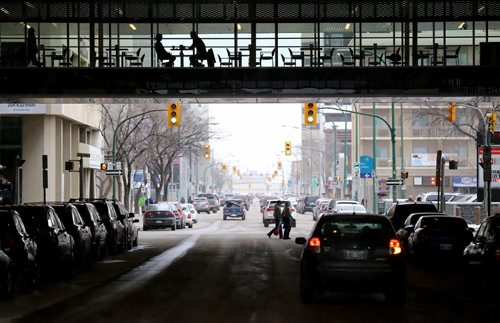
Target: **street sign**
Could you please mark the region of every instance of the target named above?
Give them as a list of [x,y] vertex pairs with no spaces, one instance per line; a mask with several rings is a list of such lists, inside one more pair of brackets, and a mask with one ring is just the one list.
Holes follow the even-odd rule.
[[123,173],[122,169],[110,169],[106,170],[106,175],[111,176],[119,176],[123,175]]
[[371,176],[373,171],[373,158],[369,156],[360,156],[360,177],[363,178],[371,178],[374,176]]
[[354,162],[353,163],[353,168],[355,171],[359,171],[360,167],[360,162],[356,162],[358,161]]
[[386,185],[393,186],[404,185],[404,181],[400,179],[387,179],[386,181]]

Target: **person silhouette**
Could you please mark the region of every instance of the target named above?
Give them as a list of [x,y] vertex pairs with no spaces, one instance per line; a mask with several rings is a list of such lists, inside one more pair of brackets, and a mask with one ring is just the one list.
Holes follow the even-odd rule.
[[[174,62],[177,58],[169,52],[165,50],[165,49],[161,41],[163,38],[162,33],[161,35],[160,33],[156,35],[155,49],[157,56],[157,58],[162,62],[163,66],[168,67],[172,67],[174,66]],[[168,62],[163,62],[166,61]]]
[[27,63],[28,67],[31,64],[38,67],[42,66],[42,64],[38,61],[37,57],[38,51],[37,43],[35,33],[35,29],[31,27],[28,29],[27,42],[27,47],[26,45],[27,51]]
[[193,42],[189,49],[193,49],[196,51],[190,57],[190,62],[193,67],[203,67],[204,65],[200,62],[208,57],[206,48],[205,44],[195,31],[191,31],[190,36],[192,38]]

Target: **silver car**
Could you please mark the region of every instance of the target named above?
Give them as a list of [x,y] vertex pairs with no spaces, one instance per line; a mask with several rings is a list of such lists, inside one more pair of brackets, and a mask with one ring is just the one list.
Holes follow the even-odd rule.
[[198,197],[194,199],[192,203],[194,207],[198,213],[203,212],[205,212],[210,215],[211,207],[206,197]]

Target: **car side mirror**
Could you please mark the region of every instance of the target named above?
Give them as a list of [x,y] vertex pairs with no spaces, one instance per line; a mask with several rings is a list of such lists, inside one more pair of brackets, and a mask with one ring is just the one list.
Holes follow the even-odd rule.
[[136,223],[140,222],[139,221],[139,219],[135,219],[131,222]]
[[411,225],[409,225],[404,228],[408,233],[413,233],[414,231],[414,227]]
[[307,241],[306,238],[302,237],[298,237],[295,239],[295,243],[301,245],[305,245]]
[[129,214],[129,218],[134,218],[135,216],[135,214],[131,212]]

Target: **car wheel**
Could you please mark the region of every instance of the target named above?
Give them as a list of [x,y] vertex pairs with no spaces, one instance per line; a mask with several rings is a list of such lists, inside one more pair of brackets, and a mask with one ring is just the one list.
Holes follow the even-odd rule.
[[171,228],[171,231],[175,231],[177,226],[175,220],[174,223]]
[[242,220],[245,220],[247,218],[244,216],[243,215]]
[[149,228],[147,226],[143,225],[143,231],[148,231]]
[[226,216],[223,216],[223,220],[227,220]]
[[269,224],[266,220],[264,223],[264,227],[269,227]]

